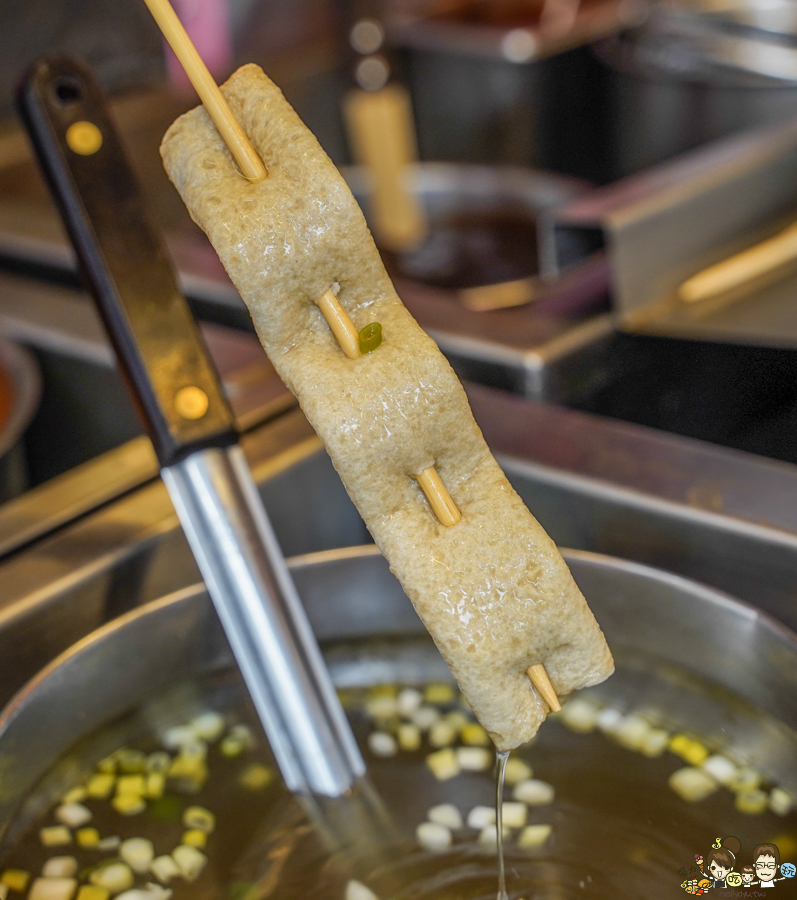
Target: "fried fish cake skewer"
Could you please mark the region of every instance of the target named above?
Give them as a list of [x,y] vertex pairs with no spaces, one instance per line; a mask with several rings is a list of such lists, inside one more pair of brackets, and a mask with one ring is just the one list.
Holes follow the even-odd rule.
[[[604,638],[555,547],[513,491],[483,441],[458,381],[430,338],[416,324],[394,292],[357,205],[335,168],[276,88],[256,66],[240,69],[222,89],[236,116],[269,170],[269,178],[256,185],[241,179],[220,136],[201,107],[180,118],[167,133],[162,150],[166,167],[194,218],[207,233],[251,312],[262,343],[327,447],[347,489],[439,647],[472,706],[500,749],[509,749],[533,737],[548,708],[526,677],[529,667],[543,664],[558,695],[604,680],[614,668]],[[315,301],[336,281],[341,287],[338,298],[356,327],[380,321],[386,339],[378,351],[350,360],[341,351]],[[457,527],[445,527],[432,515],[416,478],[433,465],[463,516]]]

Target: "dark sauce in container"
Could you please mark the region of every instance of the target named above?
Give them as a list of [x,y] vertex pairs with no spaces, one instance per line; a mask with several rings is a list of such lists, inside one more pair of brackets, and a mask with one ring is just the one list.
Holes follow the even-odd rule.
[[[539,25],[545,5],[545,0],[463,0],[429,17],[433,21],[442,21],[479,27],[508,29],[513,28],[532,28]],[[581,8],[593,7],[600,4],[603,0],[581,0]]]
[[391,277],[401,277],[442,289],[454,290],[510,281],[535,275],[538,267],[536,219],[523,211],[493,210],[458,212],[432,219],[428,236],[417,247],[401,252],[382,251],[382,256]]

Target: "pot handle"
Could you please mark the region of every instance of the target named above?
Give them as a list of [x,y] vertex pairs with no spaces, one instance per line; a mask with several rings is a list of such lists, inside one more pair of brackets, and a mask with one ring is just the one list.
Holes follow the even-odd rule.
[[17,92],[18,108],[78,256],[82,272],[93,294],[162,466],[169,466],[202,448],[231,446],[237,439],[233,413],[223,393],[218,376],[189,307],[178,286],[165,244],[154,226],[126,152],[116,130],[101,87],[88,66],[70,56],[58,55],[39,60],[28,72]]

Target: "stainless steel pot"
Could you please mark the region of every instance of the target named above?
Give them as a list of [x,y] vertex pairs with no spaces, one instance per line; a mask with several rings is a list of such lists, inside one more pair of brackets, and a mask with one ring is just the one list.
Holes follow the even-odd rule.
[[407,78],[411,89],[422,158],[534,165],[602,181],[604,162],[603,132],[600,110],[605,101],[602,74],[589,49],[591,43],[626,28],[641,17],[647,4],[642,0],[589,0],[585,2],[495,2],[491,0],[414,4],[401,0],[390,0],[393,13],[388,19],[390,40],[405,52]]
[[611,132],[611,177],[617,178],[642,169],[700,145],[747,128],[756,127],[797,115],[797,36],[793,8],[789,0],[731,0],[719,4],[698,0],[688,3],[661,3],[643,25],[596,45],[596,53],[611,73],[608,114]]
[[[731,746],[784,787],[797,790],[797,636],[759,611],[714,590],[649,567],[591,553],[566,551],[567,562],[606,634],[619,666],[615,675],[594,692],[621,709],[646,709],[721,746]],[[48,666],[11,701],[0,718],[0,828],[5,835],[21,801],[46,771],[77,741],[176,682],[230,668],[232,656],[204,587],[195,586],[146,605],[92,633]],[[378,549],[368,546],[319,553],[291,560],[292,574],[339,687],[399,681],[414,682],[451,676]]]

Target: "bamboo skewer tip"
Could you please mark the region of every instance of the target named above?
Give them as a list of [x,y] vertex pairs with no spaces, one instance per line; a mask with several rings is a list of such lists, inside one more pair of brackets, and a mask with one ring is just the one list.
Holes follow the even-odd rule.
[[324,316],[330,328],[345,354],[350,359],[358,359],[361,355],[359,344],[359,333],[348,313],[342,305],[331,285],[316,302]]
[[561,704],[543,664],[537,664],[528,667],[527,674],[534,687],[549,707],[551,712],[557,712],[561,710]]
[[168,0],[144,0],[164,37],[172,49],[229,149],[243,176],[253,183],[257,183],[267,178],[267,170],[233,113],[215,81]]
[[434,466],[430,466],[424,470],[417,476],[417,480],[435,514],[440,522],[445,526],[450,527],[458,523],[462,517],[461,513]]

